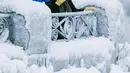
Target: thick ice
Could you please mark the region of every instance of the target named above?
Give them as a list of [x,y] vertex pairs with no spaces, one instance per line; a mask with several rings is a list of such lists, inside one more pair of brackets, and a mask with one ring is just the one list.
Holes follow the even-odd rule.
[[29,48],[27,52],[30,54],[31,53],[44,53],[45,51],[45,49],[47,49],[49,45],[51,38],[51,12],[49,8],[44,4],[46,3],[40,3],[29,0],[4,0],[0,1],[0,12],[9,13],[15,12],[16,14],[20,14],[24,16],[26,21],[26,25],[25,25],[29,32],[30,37],[29,40],[29,45],[28,43]]
[[128,72],[130,69],[130,44],[126,42],[127,43],[121,44],[119,45],[119,49],[118,58],[117,65],[122,68],[120,69],[125,72]]
[[[113,54],[115,50],[113,42],[112,43],[109,39],[102,37],[97,37],[99,38],[93,37],[89,37],[91,38],[83,39],[77,39],[72,41],[66,42],[65,41],[59,42],[52,42],[49,53],[50,58],[50,62],[51,61],[54,68],[54,71],[57,71],[62,69],[63,68],[67,68],[68,66],[69,65],[79,67],[81,67],[81,62],[82,58],[84,62],[84,67],[89,68],[92,66],[94,66],[98,68],[99,68],[100,71],[105,73],[107,70],[105,71],[106,68],[109,69],[109,65],[112,63],[111,60],[114,59]],[[100,66],[103,65],[103,67]]]
[[[67,42],[54,42],[51,44],[51,48],[49,54],[47,55],[48,59],[50,56],[50,62],[47,63],[49,64],[46,69],[44,66],[39,67],[35,64],[31,66],[28,66],[29,62],[28,61],[29,55],[28,57],[24,51],[23,51],[21,47],[15,46],[11,44],[7,43],[0,43],[1,48],[0,51],[0,59],[1,57],[0,64],[0,72],[5,73],[43,73],[71,73],[75,72],[90,73],[105,73],[110,71],[110,73],[118,72],[121,73],[126,73],[129,69],[129,53],[130,47],[128,43],[122,44],[119,45],[119,50],[120,50],[118,54],[119,58],[118,57],[117,65],[109,65],[113,62],[110,61],[117,58],[112,56],[115,55],[112,53],[115,53],[114,43],[109,40],[109,39],[102,37],[97,37],[99,38],[93,37],[89,37],[91,38],[83,39],[79,40],[79,39],[68,42],[70,44],[67,44]],[[62,70],[57,72],[53,72],[53,67],[55,71],[59,69],[63,69]],[[43,57],[41,56],[43,55],[41,55],[34,57],[36,58],[40,58],[39,56]],[[64,53],[67,55],[64,55],[63,51],[67,51]],[[64,50],[63,48],[64,46]],[[61,46],[58,46],[59,45]],[[80,67],[82,68],[79,68]],[[124,71],[126,72],[123,72]]]
[[96,5],[100,7],[105,8],[106,14],[108,18],[109,33],[111,39],[118,41],[122,41],[121,38],[122,40],[124,33],[124,31],[121,26],[120,28],[120,25],[123,25],[121,21],[121,18],[122,20],[124,16],[124,12],[123,7],[120,2],[119,0],[72,0],[73,4],[74,2],[75,7],[79,9],[82,8],[83,8],[88,5]]
[[[0,43],[0,47],[1,45],[0,50],[0,54],[4,54],[5,55],[11,59],[22,59],[24,57],[25,53],[22,49],[22,47],[11,45],[13,44]],[[10,51],[11,49],[11,53]],[[17,48],[18,48],[18,49],[17,50]]]
[[15,46],[11,44],[7,43],[0,43],[1,48],[0,49],[0,59],[1,57],[0,62],[0,73],[50,73],[46,71],[48,70],[43,66],[39,68],[37,65],[33,65],[30,67],[28,67],[28,58],[27,54],[23,51],[21,47]]

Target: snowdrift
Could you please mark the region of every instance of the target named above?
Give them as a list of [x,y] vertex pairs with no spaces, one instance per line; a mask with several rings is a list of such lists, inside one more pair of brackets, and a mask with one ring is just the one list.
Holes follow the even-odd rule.
[[[29,41],[28,46],[28,51],[27,49],[28,54],[33,53],[42,53],[46,52],[44,50],[48,48],[49,44],[49,43],[51,40],[51,24],[52,26],[51,19],[51,12],[49,8],[43,3],[40,3],[29,0],[0,0],[0,11],[1,13],[5,13],[9,14],[10,13],[19,14],[25,17],[25,21],[27,23],[25,24],[27,31],[28,29],[29,35]],[[24,32],[20,30],[19,31],[17,30],[13,30],[17,32],[16,36],[17,35],[22,34],[24,35],[17,37],[19,40],[19,37],[28,37],[28,36],[27,36],[23,34]],[[24,40],[26,41],[25,38]]]

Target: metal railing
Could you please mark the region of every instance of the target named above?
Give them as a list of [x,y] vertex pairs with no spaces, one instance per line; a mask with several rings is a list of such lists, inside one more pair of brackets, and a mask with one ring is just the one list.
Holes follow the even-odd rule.
[[[95,36],[100,36],[104,35],[107,36],[107,34],[106,34],[108,31],[108,19],[106,15],[105,9],[101,7],[99,7],[95,5],[89,5],[84,8],[89,10],[88,11],[74,12],[57,13],[52,13],[52,38],[51,36],[52,40],[55,40],[64,39],[68,40],[76,38],[81,38],[79,37],[85,36],[85,37],[90,35]],[[95,10],[94,11],[92,10],[91,12],[90,8],[91,10],[91,8]],[[102,27],[101,29],[99,28]],[[105,33],[104,31],[105,28]],[[88,9],[89,7],[90,9]]]
[[69,40],[74,38],[78,38],[82,36],[82,35],[86,35],[86,37],[88,33],[85,32],[89,32],[92,24],[91,20],[88,18],[95,18],[96,16],[96,12],[91,12],[93,11],[88,12],[82,11],[84,12],[77,12],[61,13],[52,13],[52,22],[53,20],[52,24],[53,22],[52,27],[52,40],[56,40],[60,38]]

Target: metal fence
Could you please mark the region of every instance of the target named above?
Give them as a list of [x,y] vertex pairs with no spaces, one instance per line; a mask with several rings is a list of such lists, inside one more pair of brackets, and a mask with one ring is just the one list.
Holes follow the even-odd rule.
[[[103,9],[103,8],[92,5],[93,6],[88,6],[88,8],[93,7],[94,7],[94,8],[90,8],[93,10],[88,9],[88,11],[74,12],[57,13],[52,13],[52,40],[57,40],[62,39],[71,40],[69,39],[79,38],[84,36],[86,37],[91,35],[94,36],[100,36],[105,35],[106,37],[106,34],[104,33],[107,33],[108,26],[107,23],[108,25],[108,20],[106,14],[105,9]],[[104,31],[103,29],[105,29],[105,32]],[[95,8],[95,10],[93,9]],[[87,7],[86,8],[87,10]]]

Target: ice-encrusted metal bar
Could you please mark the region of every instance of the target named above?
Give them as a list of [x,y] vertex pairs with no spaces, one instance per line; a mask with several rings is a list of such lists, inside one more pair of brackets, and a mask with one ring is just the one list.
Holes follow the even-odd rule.
[[86,11],[88,12],[84,11],[79,11],[81,12],[70,12],[58,13],[52,13],[52,16],[64,17],[67,16],[77,16],[90,14],[95,13],[91,11]]
[[10,15],[11,14],[0,13],[0,18],[9,17]]

